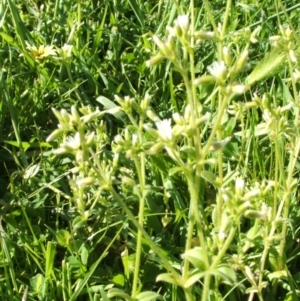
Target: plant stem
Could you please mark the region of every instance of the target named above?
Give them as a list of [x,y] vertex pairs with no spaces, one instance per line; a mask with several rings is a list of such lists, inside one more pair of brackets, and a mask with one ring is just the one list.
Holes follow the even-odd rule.
[[182,277],[179,275],[169,262],[167,258],[165,257],[157,246],[153,241],[149,235],[138,221],[124,202],[120,196],[109,182],[106,175],[99,162],[99,160],[94,152],[90,148],[90,152],[94,160],[95,164],[95,171],[99,177],[100,181],[102,181],[105,187],[111,194],[125,213],[129,219],[133,224],[142,234],[154,252],[158,255],[167,271],[171,274],[176,282],[179,286],[183,287]]
[[[143,226],[144,218],[145,196],[143,192],[145,188],[145,157],[144,153],[140,153],[140,163],[136,155],[134,158],[136,169],[138,173],[139,180],[140,186],[140,193],[142,194],[139,200],[139,217],[138,221],[141,227]],[[142,241],[142,232],[138,228],[137,241],[136,249],[135,266],[132,291],[131,295],[134,299],[136,295],[139,276],[140,266],[141,257]],[[142,144],[142,138],[141,131],[139,131],[140,141]]]

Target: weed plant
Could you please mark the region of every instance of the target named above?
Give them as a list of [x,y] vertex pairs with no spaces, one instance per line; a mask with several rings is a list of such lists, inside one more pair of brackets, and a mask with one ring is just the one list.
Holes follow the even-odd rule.
[[298,25],[300,5],[295,1],[193,1],[143,1],[138,0],[102,1],[64,1],[3,0],[0,4],[0,96],[0,167],[0,294],[3,300],[72,300],[173,300],[231,300],[300,300],[299,243],[298,175],[300,143],[299,120],[299,50]]

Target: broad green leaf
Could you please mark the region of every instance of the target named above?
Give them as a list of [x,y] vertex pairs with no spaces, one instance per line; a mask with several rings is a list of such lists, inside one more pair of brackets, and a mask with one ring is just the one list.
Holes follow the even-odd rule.
[[75,217],[72,223],[73,228],[75,229],[79,229],[85,227],[87,222],[86,219],[85,220],[82,216],[78,216],[76,217]]
[[125,279],[123,274],[118,274],[114,276],[112,280],[113,283],[119,286],[124,287],[125,283]]
[[268,274],[268,278],[272,281],[274,279],[285,279],[287,278],[287,274],[286,270],[280,270],[282,271],[278,271]]
[[218,265],[216,269],[212,274],[220,276],[222,278],[222,282],[228,285],[233,285],[235,284],[237,280],[235,271],[228,265]]
[[184,288],[188,288],[189,287],[195,283],[200,279],[204,277],[207,273],[208,272],[201,272],[197,270],[194,270],[196,271],[192,272],[188,279],[184,284]]
[[42,294],[42,292],[44,289],[45,283],[45,279],[43,275],[41,274],[37,274],[37,275],[31,278],[30,280],[30,284],[31,286],[38,295]]
[[196,247],[194,248],[189,250],[185,252],[182,256],[182,257],[187,259],[188,261],[192,263],[194,267],[198,269],[198,271],[203,271],[208,270],[208,268],[210,267],[206,266],[203,253],[204,252],[202,248],[200,247]]
[[57,242],[61,245],[61,246],[66,247],[70,244],[71,235],[70,234],[67,230],[59,230],[56,235]]
[[1,30],[0,34],[5,41],[14,47],[18,48],[17,42],[15,41],[13,37],[12,37],[6,33],[2,31]]
[[81,262],[85,265],[87,265],[89,254],[89,250],[86,244],[85,243],[83,244],[82,245],[80,249]]

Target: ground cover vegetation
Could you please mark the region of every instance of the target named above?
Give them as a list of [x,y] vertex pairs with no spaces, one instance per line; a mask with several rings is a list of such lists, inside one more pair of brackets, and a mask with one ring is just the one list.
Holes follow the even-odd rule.
[[0,4],[0,267],[0,300],[141,300],[231,300],[300,300],[299,255],[300,251],[299,168],[300,132],[299,107],[299,26],[300,6],[297,1],[269,0],[258,1],[246,0],[237,1],[109,0],[63,1],[2,0]]

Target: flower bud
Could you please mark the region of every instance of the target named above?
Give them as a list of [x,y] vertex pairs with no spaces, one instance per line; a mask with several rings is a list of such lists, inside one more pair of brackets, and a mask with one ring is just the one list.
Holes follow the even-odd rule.
[[224,48],[223,46],[223,56],[225,63],[227,67],[230,67],[232,63],[232,57],[230,53],[230,45],[229,47],[225,46]]
[[165,57],[172,57],[172,52],[170,50],[163,41],[158,38],[158,37],[154,35],[153,38],[153,40],[162,52],[163,53]]
[[55,130],[47,137],[46,142],[50,142],[56,139],[60,134],[61,132],[62,134],[62,130],[61,129],[57,129]]
[[249,88],[249,86],[240,84],[236,84],[238,85],[232,85],[231,88],[231,92],[238,94],[242,94],[246,92]]
[[236,61],[233,68],[232,73],[235,74],[239,73],[240,71],[244,69],[247,62],[249,52],[247,51],[249,50],[244,50],[240,55]]
[[83,187],[91,185],[95,182],[95,178],[93,177],[85,177],[87,178],[80,179],[76,181],[76,183],[79,187]]
[[251,33],[250,40],[253,44],[258,42],[258,39],[256,37],[260,31],[261,30],[261,26],[258,27]]
[[164,149],[164,143],[160,142],[158,143],[157,143],[151,147],[147,150],[146,149],[145,154],[150,155],[154,155],[160,152]]
[[122,176],[121,180],[123,185],[131,186],[132,187],[136,185],[136,182],[132,179],[128,177],[124,176]]
[[244,179],[238,178],[237,178],[235,182],[235,191],[237,198],[239,198],[243,195],[245,183]]
[[244,214],[244,215],[246,218],[255,219],[261,219],[266,217],[266,215],[262,212],[255,210],[246,210]]
[[144,98],[141,102],[140,106],[143,111],[146,112],[147,108],[148,109],[151,99],[150,95],[147,92]]
[[195,31],[194,35],[196,39],[207,40],[211,40],[213,39],[215,35],[214,36],[214,32],[208,31],[203,31],[199,30],[201,31]]
[[164,56],[160,55],[162,54],[157,54],[157,55],[153,57],[149,60],[146,61],[146,66],[149,67],[157,65],[164,59]]
[[63,121],[68,124],[69,123],[71,119],[71,114],[70,116],[66,109],[62,109],[61,111],[62,121]]
[[194,84],[195,86],[209,84],[213,83],[215,81],[213,76],[209,75],[206,75],[199,77],[194,80]]
[[54,108],[52,108],[52,110],[55,116],[58,120],[59,121],[61,122],[63,120],[62,115],[60,112],[61,111],[59,111]]

